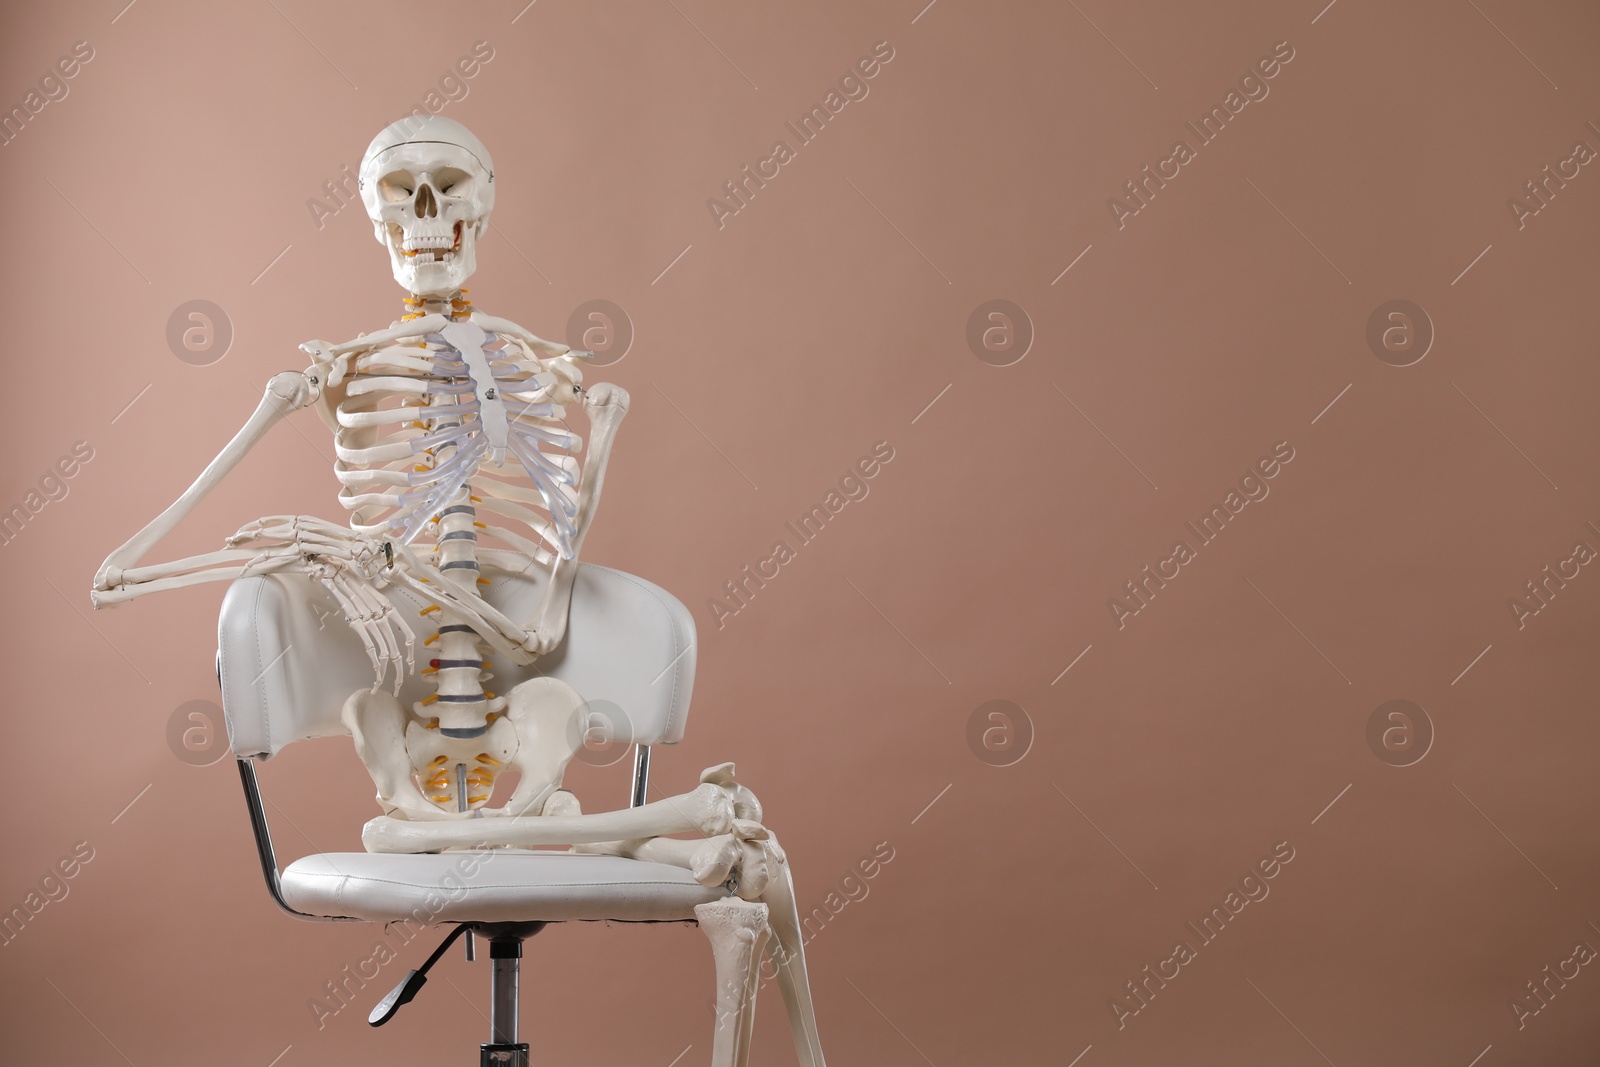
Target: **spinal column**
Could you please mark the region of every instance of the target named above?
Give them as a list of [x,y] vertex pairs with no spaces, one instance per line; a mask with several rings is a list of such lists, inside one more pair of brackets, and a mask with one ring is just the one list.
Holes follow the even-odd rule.
[[[474,738],[482,735],[505,702],[484,690],[483,683],[488,677],[478,635],[467,625],[443,622],[426,644],[434,656],[423,672],[433,680],[437,692],[413,707],[425,719],[436,714],[440,735],[449,738]],[[472,485],[465,481],[438,512],[430,526],[437,531],[439,570],[464,593],[474,593],[481,577],[476,555],[478,524]],[[422,411],[430,435],[460,427],[464,416],[460,412],[462,397],[456,392],[429,393]],[[449,434],[456,439],[441,442],[421,458],[434,469],[447,466],[456,455],[462,438]],[[489,793],[493,775],[477,769],[468,785],[482,786],[468,794]],[[463,299],[451,310],[463,319],[471,311]],[[428,408],[452,409],[450,413],[427,419]],[[435,606],[426,611],[437,619],[440,613]]]
[[[488,677],[478,636],[469,626],[456,623],[442,623],[428,647],[436,653],[425,669],[436,685],[436,694],[413,709],[426,716],[430,710],[437,714],[441,734],[446,737],[469,738],[483,734],[492,710],[497,711],[504,702],[487,694],[482,683]],[[447,578],[465,592],[472,593],[479,579],[479,566],[476,560],[476,534],[478,527],[470,482],[462,487],[438,516],[438,565]],[[454,447],[447,445],[440,449],[442,461]]]

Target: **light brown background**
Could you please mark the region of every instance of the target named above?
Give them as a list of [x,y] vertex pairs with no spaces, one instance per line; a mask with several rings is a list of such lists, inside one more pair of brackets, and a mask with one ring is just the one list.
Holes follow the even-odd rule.
[[[1593,316],[1600,174],[1590,165],[1520,230],[1505,202],[1600,123],[1592,5],[1495,1],[1174,4],[737,3],[209,4],[116,0],[13,11],[5,21],[0,102],[8,109],[78,39],[96,56],[1,155],[8,297],[5,508],[80,439],[96,458],[7,546],[4,909],[81,840],[96,856],[0,956],[5,1062],[204,1063],[472,1062],[487,972],[452,955],[416,1004],[379,1032],[362,1017],[422,947],[319,1033],[305,1001],[377,939],[375,928],[298,924],[275,912],[259,882],[231,760],[195,769],[168,750],[166,723],[183,702],[211,698],[216,585],[87,615],[89,581],[102,556],[172,500],[242,422],[271,373],[303,365],[299,341],[348,338],[396,318],[400,295],[358,204],[316,227],[306,203],[480,39],[496,54],[445,113],[466,122],[494,152],[500,200],[472,288],[479,306],[554,337],[583,300],[615,300],[638,330],[628,358],[595,374],[634,395],[587,558],[650,577],[688,602],[701,624],[699,688],[686,744],[659,755],[657,783],[682,788],[706,764],[734,757],[789,849],[804,902],[818,902],[880,840],[896,856],[809,948],[821,1027],[833,1063],[938,1064],[1580,1065],[1600,1055],[1600,976],[1591,965],[1520,1031],[1507,1001],[1582,941],[1600,947],[1594,643],[1600,580],[1588,567],[1520,631],[1506,601],[1600,521]],[[692,928],[555,928],[529,945],[523,1017],[539,1063],[694,1064],[709,1054],[710,957]],[[159,555],[202,551],[261,513],[335,514],[327,432],[307,413],[280,428]],[[298,748],[263,770],[284,854],[357,847],[371,786],[340,741]],[[1271,490],[1120,631],[1105,603],[1280,440],[1297,450]],[[1296,56],[1215,143],[1120,231],[1105,203],[1282,39]],[[719,630],[706,603],[880,439],[897,455],[825,533]],[[705,204],[882,39],[896,56],[822,136],[720,231]],[[1270,889],[1120,1032],[1108,1003],[1281,840],[1297,851]],[[1395,297],[1420,303],[1438,332],[1425,360],[1397,369],[1367,349],[1367,316]],[[1021,363],[992,368],[966,347],[968,315],[997,297],[1024,307],[1038,336]],[[1419,703],[1437,734],[1422,762],[1394,768],[1367,747],[1367,719],[1391,698]],[[197,297],[219,303],[236,333],[225,359],[192,367],[167,349],[168,315]],[[973,709],[1000,698],[1025,708],[1035,739],[1020,763],[996,768],[968,748]],[[792,1062],[778,997],[760,1009],[756,1062]],[[591,809],[625,798],[621,765],[577,782]]]

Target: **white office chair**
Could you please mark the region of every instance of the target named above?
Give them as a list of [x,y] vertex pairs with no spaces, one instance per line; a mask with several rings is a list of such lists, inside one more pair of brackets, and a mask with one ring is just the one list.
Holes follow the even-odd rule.
[[[225,597],[219,625],[218,671],[226,724],[238,764],[268,892],[281,908],[298,919],[456,924],[444,944],[375,1008],[369,1021],[380,1026],[416,993],[431,966],[463,932],[486,939],[492,964],[491,1041],[481,1046],[481,1065],[526,1065],[529,1045],[518,1040],[518,969],[523,940],[555,921],[696,922],[696,907],[731,897],[728,888],[702,886],[684,868],[614,856],[520,850],[406,855],[358,853],[311,854],[279,870],[252,761],[270,759],[294,741],[347,734],[339,715],[348,695],[372,684],[372,669],[358,637],[343,621],[333,598],[320,584],[295,572],[236,580]],[[684,732],[695,668],[693,619],[681,602],[647,580],[584,563],[577,573],[564,645],[532,667],[496,666],[496,686],[501,692],[536,673],[556,677],[612,713],[591,720],[595,737],[636,745],[631,805],[645,802],[650,746],[678,742]],[[513,618],[526,617],[538,602],[544,576],[507,574],[485,567],[485,599]],[[426,604],[401,588],[388,591],[401,614],[414,619]],[[426,695],[414,675],[400,695],[404,702]]]

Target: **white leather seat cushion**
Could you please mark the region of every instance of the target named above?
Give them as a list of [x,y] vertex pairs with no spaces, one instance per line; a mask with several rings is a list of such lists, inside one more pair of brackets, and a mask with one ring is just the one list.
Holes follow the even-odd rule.
[[413,919],[421,923],[590,920],[657,921],[692,921],[694,906],[728,896],[725,889],[703,887],[685,869],[625,858],[542,851],[498,850],[415,855],[340,853],[310,855],[291,864],[281,875],[282,896],[296,910],[322,916],[342,916],[378,921]]

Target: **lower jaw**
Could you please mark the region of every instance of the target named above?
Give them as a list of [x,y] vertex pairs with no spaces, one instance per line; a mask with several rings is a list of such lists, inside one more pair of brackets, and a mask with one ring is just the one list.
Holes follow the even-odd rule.
[[397,266],[395,273],[400,284],[418,295],[446,294],[458,289],[467,275],[456,263],[440,263],[412,264],[408,262]]

